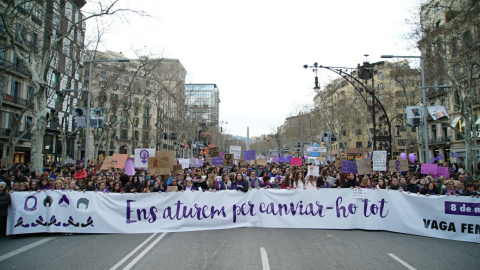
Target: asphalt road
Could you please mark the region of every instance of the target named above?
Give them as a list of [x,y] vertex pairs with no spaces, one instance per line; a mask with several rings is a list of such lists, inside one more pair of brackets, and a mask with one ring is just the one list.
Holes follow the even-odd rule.
[[0,269],[230,269],[423,269],[480,269],[480,244],[386,232],[350,230],[267,229],[263,228],[238,228],[234,229],[193,232],[145,234],[93,234],[81,235],[47,234],[0,237]]

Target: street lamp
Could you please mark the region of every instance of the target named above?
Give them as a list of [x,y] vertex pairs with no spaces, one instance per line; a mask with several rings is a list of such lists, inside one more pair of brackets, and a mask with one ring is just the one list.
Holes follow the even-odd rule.
[[90,128],[90,113],[91,91],[91,85],[92,69],[93,63],[108,62],[130,62],[130,60],[128,59],[97,59],[97,60],[90,58],[89,63],[88,89],[87,87],[86,91],[85,89],[64,89],[61,91],[66,92],[87,92],[87,100],[86,125],[85,130],[86,132],[85,145],[84,166],[87,171],[88,168],[88,144]]
[[420,59],[421,75],[421,83],[423,110],[423,119],[424,123],[423,126],[424,144],[425,148],[424,151],[424,155],[425,159],[424,162],[428,162],[429,160],[429,155],[428,136],[427,131],[428,133],[427,122],[427,115],[426,92],[426,88],[449,88],[453,87],[449,85],[427,86],[425,84],[424,57],[423,54],[419,55],[421,56],[408,56],[386,55],[381,55],[381,58],[411,58]]

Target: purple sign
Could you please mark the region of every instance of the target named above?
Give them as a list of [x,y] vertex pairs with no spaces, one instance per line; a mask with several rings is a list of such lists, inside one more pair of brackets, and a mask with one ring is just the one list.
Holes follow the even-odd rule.
[[256,154],[255,150],[246,150],[248,151],[243,151],[243,159],[246,160],[256,160]]
[[284,156],[281,156],[280,158],[280,162],[284,163],[285,161],[286,163],[286,160]]
[[421,174],[426,174],[435,175],[437,174],[437,170],[438,166],[437,164],[432,164],[422,163],[421,166]]
[[212,157],[211,160],[211,165],[223,165],[223,157]]
[[280,159],[277,157],[276,157],[272,159],[272,163],[280,164],[278,163],[280,163]]
[[198,166],[201,167],[203,166],[204,162],[204,160],[202,159],[198,159]]
[[476,216],[480,216],[480,203],[469,203],[461,202],[445,201],[445,214],[457,215]]
[[290,162],[292,157],[293,156],[287,156],[285,160],[286,162]]
[[446,167],[437,167],[437,173],[434,175],[432,175],[436,178],[437,178],[441,176],[445,176],[447,180],[448,179],[450,178],[450,173],[448,168]]
[[342,170],[341,168],[342,173],[353,173],[358,174],[357,165],[358,164],[354,161],[352,161],[342,160]]

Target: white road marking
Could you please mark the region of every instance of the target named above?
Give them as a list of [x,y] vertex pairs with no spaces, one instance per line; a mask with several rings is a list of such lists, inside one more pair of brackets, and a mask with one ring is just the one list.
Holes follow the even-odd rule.
[[153,248],[153,247],[168,233],[164,232],[153,242],[144,250],[135,258],[132,261],[132,262],[127,265],[124,269],[124,270],[128,270],[132,268],[137,262]]
[[19,254],[33,248],[50,241],[56,238],[57,237],[49,237],[35,242],[23,247],[8,253],[1,256],[0,257],[0,262],[5,260],[9,258]]
[[388,253],[388,255],[406,267],[407,269],[411,270],[415,270],[417,269],[413,267],[395,255],[391,253]]
[[114,270],[116,269],[124,263],[132,256],[141,248],[146,244],[154,237],[159,233],[154,233],[148,238],[133,250],[126,256],[115,265],[111,268],[110,269],[110,270]]
[[266,251],[264,247],[261,247],[260,250],[262,262],[262,269],[265,270],[270,270],[269,262],[268,260],[268,256]]

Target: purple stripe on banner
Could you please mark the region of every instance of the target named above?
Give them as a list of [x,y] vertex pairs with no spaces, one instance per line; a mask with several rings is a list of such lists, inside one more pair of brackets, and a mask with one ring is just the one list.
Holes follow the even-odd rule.
[[445,214],[457,215],[474,216],[480,216],[480,203],[471,203],[459,202],[445,201]]

